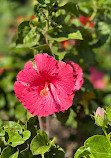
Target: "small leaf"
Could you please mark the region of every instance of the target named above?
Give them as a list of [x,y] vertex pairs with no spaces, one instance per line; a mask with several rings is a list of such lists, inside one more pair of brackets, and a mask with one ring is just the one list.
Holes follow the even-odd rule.
[[16,146],[24,143],[25,142],[23,138],[18,134],[14,132],[8,132],[10,131],[7,132],[9,137],[8,142],[9,144],[10,142],[12,147],[16,147]]
[[36,123],[38,123],[38,119],[37,116],[33,116],[32,118],[31,116],[27,122],[27,126],[26,124],[28,130],[32,133],[31,134],[30,140],[32,140],[36,135],[36,130],[34,126],[37,125],[35,126],[40,126]]
[[79,148],[76,152],[74,158],[81,158],[82,156],[86,156],[90,154],[90,152],[83,146]]
[[19,151],[16,151],[16,149],[9,146],[10,147],[7,147],[3,150],[1,154],[1,158],[18,158]]
[[18,123],[11,121],[8,121],[4,122],[3,126],[4,124],[4,129],[12,129],[16,131],[19,131],[19,133],[22,133],[22,128]]
[[29,139],[30,135],[31,137],[31,132],[28,130],[27,130],[22,133],[23,135],[23,139],[25,140]]
[[77,31],[77,32],[70,33],[68,34],[64,37],[63,38],[61,34],[61,37],[52,37],[48,36],[49,41],[50,40],[53,40],[59,42],[60,42],[71,39],[78,39],[83,40],[82,36],[80,32],[81,31]]
[[62,60],[65,56],[67,52],[65,51],[61,52],[54,52],[54,54],[58,56],[58,60],[61,61],[62,61]]
[[39,131],[39,132],[34,138],[31,143],[30,148],[33,154],[33,155],[37,155],[46,153],[49,149],[51,145],[48,143],[50,143],[49,139],[47,135],[44,131]]
[[82,36],[80,32],[81,31],[76,31],[78,32],[68,34],[68,38],[71,39],[78,39],[83,40]]
[[52,54],[52,52],[49,45],[47,44],[43,44],[45,45],[35,46],[31,48],[35,49],[39,51],[43,51],[45,53]]

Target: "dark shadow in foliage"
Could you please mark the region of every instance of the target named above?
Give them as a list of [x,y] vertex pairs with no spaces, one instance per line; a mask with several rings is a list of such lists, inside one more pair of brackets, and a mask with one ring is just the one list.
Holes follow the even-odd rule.
[[27,141],[30,143],[32,139],[36,136],[37,132],[35,128],[36,125],[38,129],[39,125],[37,116],[33,116],[35,117],[32,117],[28,120],[27,125],[27,131],[28,129],[31,133],[31,136],[29,140]]

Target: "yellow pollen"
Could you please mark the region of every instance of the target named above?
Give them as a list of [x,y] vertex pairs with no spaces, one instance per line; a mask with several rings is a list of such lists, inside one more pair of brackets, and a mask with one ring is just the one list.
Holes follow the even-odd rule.
[[46,89],[44,89],[40,91],[40,95],[43,97],[45,97],[48,93]]

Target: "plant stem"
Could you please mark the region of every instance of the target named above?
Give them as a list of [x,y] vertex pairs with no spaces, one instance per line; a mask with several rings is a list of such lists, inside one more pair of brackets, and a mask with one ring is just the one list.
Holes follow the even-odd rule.
[[42,158],[45,158],[44,155],[45,154],[42,154]]
[[[47,10],[46,17],[46,29],[45,36],[46,44],[49,44],[48,37],[49,23],[49,10]],[[49,138],[50,136],[50,120],[48,115],[46,118],[46,131]]]
[[46,30],[45,34],[46,44],[48,44],[48,35],[49,23],[49,11],[47,11],[46,16],[46,20],[47,18],[46,23]]
[[93,4],[94,8],[93,6],[93,12],[90,18],[91,22],[93,20],[96,15],[97,11],[97,2],[94,0],[93,0]]
[[110,145],[111,148],[111,143],[106,130],[104,127],[102,128],[105,135]]
[[42,118],[40,117],[38,117],[39,122],[40,130],[44,130]]
[[49,138],[50,138],[50,119],[48,115],[46,118],[46,131]]

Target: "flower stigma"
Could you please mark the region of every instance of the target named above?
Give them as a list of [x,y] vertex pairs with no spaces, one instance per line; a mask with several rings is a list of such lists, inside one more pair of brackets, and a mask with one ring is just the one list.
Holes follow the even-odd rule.
[[40,94],[43,98],[44,97],[48,95],[48,91],[47,90],[49,83],[47,82],[45,82],[44,90],[43,88],[40,92]]

